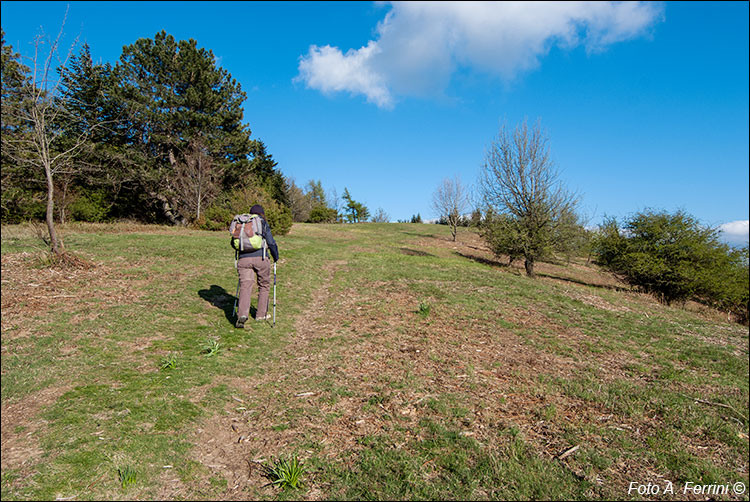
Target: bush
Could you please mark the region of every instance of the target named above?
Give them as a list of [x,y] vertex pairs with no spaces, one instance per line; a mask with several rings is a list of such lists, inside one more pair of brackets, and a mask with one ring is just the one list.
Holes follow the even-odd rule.
[[522,234],[522,230],[517,220],[507,215],[503,214],[501,215],[489,215],[482,226],[481,235],[488,245],[490,249],[497,258],[503,255],[509,256],[509,266],[517,259],[522,258],[524,254]]
[[681,302],[691,299],[732,312],[743,322],[747,322],[748,312],[748,265],[747,250],[734,250],[718,241],[718,230],[703,227],[692,217],[679,210],[675,215],[664,212],[644,211],[635,215],[621,227],[615,218],[605,220],[593,242],[597,262],[606,267],[627,282],[655,295],[664,303]]
[[103,222],[109,219],[109,213],[111,205],[107,192],[104,190],[93,190],[91,191],[85,190],[69,205],[69,213],[72,220],[77,221],[92,222],[96,223]]
[[334,209],[323,206],[317,206],[311,210],[308,220],[308,222],[313,223],[336,223],[338,220],[338,212]]
[[0,204],[0,220],[4,223],[19,223],[30,220],[35,221],[41,221],[45,219],[46,213],[46,193],[39,191],[34,191],[16,187],[3,182],[2,193],[2,204]]
[[267,220],[272,231],[276,235],[284,235],[288,234],[293,224],[291,209],[272,201],[273,203],[268,206],[264,206]]
[[264,209],[267,221],[274,235],[286,235],[292,227],[292,214],[289,208],[280,204],[269,196],[266,191],[258,187],[250,185],[223,195],[204,211],[199,220],[195,223],[198,228],[209,230],[227,230],[234,215],[248,213],[251,207],[256,204],[260,204]]
[[214,204],[205,210],[199,219],[194,223],[198,228],[215,231],[220,230],[228,230],[231,221],[235,214],[229,208]]

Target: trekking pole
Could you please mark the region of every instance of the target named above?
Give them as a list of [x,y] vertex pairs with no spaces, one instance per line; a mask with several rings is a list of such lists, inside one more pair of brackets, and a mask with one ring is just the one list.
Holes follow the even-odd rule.
[[238,303],[240,284],[239,271],[238,267],[239,251],[235,251],[235,258],[234,262],[235,268],[238,274],[238,281],[235,296],[235,300],[233,309],[233,313],[237,319],[238,309]]
[[238,281],[235,295],[235,299],[233,311],[236,319],[238,312],[238,297],[240,285],[240,281],[238,277]]
[[273,305],[273,323],[272,327],[275,327],[276,307],[276,262],[274,262],[274,284]]

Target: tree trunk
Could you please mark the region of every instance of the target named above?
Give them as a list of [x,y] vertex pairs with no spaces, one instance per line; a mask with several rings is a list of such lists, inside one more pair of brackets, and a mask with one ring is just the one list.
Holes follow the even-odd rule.
[[50,244],[52,252],[57,255],[63,254],[63,248],[62,243],[58,238],[55,228],[54,223],[54,186],[52,177],[52,173],[49,167],[46,167],[45,170],[47,181],[48,195],[47,200],[46,221],[50,237]]
[[534,259],[529,257],[526,257],[525,262],[525,269],[528,277],[535,277],[534,272]]
[[149,195],[155,198],[162,203],[162,209],[163,213],[169,220],[173,225],[178,226],[185,226],[185,219],[174,211],[169,201],[166,196],[155,192],[150,192]]

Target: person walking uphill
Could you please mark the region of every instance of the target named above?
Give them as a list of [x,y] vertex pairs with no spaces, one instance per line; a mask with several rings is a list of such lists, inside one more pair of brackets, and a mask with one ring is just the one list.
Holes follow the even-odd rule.
[[[234,220],[229,232],[240,233],[233,228],[241,224],[245,231],[246,235],[253,236],[257,239],[258,234],[262,239],[262,243],[249,245],[243,245],[237,241],[237,268],[239,276],[239,298],[236,324],[236,328],[243,328],[249,317],[251,300],[254,285],[257,280],[258,290],[258,304],[256,312],[256,322],[269,319],[268,309],[271,280],[271,264],[268,253],[273,257],[274,262],[278,262],[279,257],[278,248],[265,217],[264,208],[259,205],[254,205],[250,211],[248,223]],[[238,240],[234,239],[233,243]],[[252,220],[256,220],[254,224]]]

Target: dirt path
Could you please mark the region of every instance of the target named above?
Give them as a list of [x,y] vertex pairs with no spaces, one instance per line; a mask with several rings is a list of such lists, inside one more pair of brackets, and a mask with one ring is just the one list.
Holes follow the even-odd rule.
[[[286,412],[300,405],[304,407],[310,403],[306,394],[295,386],[295,380],[317,365],[324,356],[309,347],[320,327],[315,314],[325,311],[329,298],[330,285],[336,271],[347,262],[334,261],[324,265],[320,279],[321,285],[313,293],[309,308],[295,321],[295,334],[283,348],[283,353],[256,378],[251,381],[244,379],[233,379],[225,383],[238,391],[224,414],[210,418],[197,431],[193,458],[227,480],[227,491],[221,495],[225,499],[239,499],[248,498],[246,488],[250,487],[256,494],[272,496],[274,489],[265,486],[269,481],[263,477],[261,463],[293,453],[290,445],[304,439],[307,430],[321,430],[320,424],[306,423],[305,427],[287,428],[280,426]],[[185,494],[185,488],[177,479],[168,481],[159,497],[170,498]],[[274,390],[269,395],[269,388],[275,387],[278,382],[290,382],[281,386],[288,392]],[[316,498],[316,491],[312,490],[307,496]],[[287,364],[277,364],[280,360]]]
[[[556,340],[571,346],[588,341],[581,329],[556,322],[537,310],[504,306],[495,313],[510,327],[502,328],[493,320],[456,321],[456,310],[436,307],[425,320],[415,312],[421,300],[405,281],[360,284],[344,289],[332,288],[334,276],[345,268],[345,261],[327,263],[307,309],[295,320],[295,333],[262,373],[251,381],[236,379],[225,382],[239,392],[223,414],[207,420],[196,435],[194,459],[213,470],[215,475],[228,481],[228,490],[220,496],[225,499],[274,498],[277,492],[262,475],[262,463],[295,453],[304,464],[311,456],[334,465],[356,458],[365,437],[384,437],[397,449],[424,439],[424,421],[433,421],[474,439],[489,449],[497,448],[503,440],[497,432],[515,428],[540,457],[551,459],[571,447],[568,429],[591,424],[596,427],[636,431],[632,441],[641,441],[659,425],[655,419],[615,416],[605,405],[539,387],[539,375],[570,382],[593,368],[602,383],[626,379],[625,366],[633,361],[627,353],[600,354],[584,350],[562,353],[536,348],[527,338],[539,330],[555,333]],[[646,476],[652,464],[633,457],[610,467],[610,484]],[[314,500],[335,497],[307,471],[304,498]],[[588,449],[607,448],[605,435],[586,436]],[[593,296],[583,299],[605,310],[617,308]],[[191,493],[180,490],[161,494],[165,498]],[[584,475],[575,467],[567,465],[579,477]],[[599,478],[588,481],[600,486]]]

